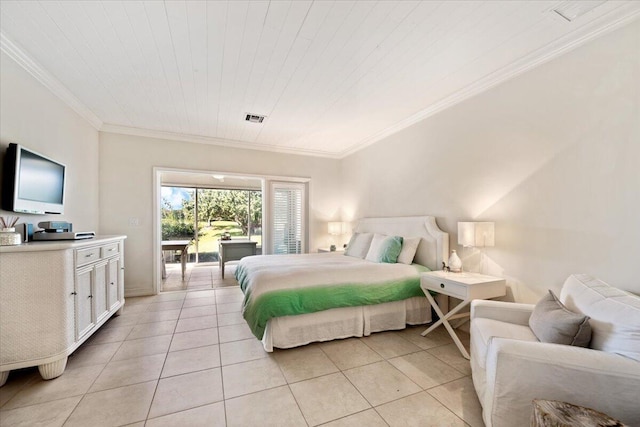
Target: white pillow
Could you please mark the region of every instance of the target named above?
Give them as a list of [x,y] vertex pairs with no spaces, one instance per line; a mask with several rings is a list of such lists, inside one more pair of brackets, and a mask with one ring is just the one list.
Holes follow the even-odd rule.
[[568,277],[561,290],[560,299],[569,310],[582,313],[590,317],[590,323],[592,330],[592,337],[589,347],[593,349],[617,354],[640,361],[640,297],[611,286],[603,281],[585,274],[576,274]]
[[360,258],[364,258],[367,254],[373,237],[373,233],[355,233],[350,240],[348,245],[345,251],[345,255]]
[[404,238],[403,241],[402,249],[398,257],[397,262],[405,264],[412,264],[418,247],[421,239],[420,237],[415,237],[413,238]]
[[375,233],[370,244],[370,246],[365,259],[369,261],[376,262],[380,261],[379,260],[382,246],[381,245],[386,236],[382,234]]

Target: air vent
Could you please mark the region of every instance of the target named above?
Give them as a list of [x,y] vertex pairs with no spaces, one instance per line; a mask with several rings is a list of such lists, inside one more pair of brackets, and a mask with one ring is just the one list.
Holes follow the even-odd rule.
[[253,114],[249,114],[249,112],[246,116],[245,120],[252,123],[262,123],[264,120],[266,116],[259,115]]
[[561,3],[552,10],[567,21],[571,22],[575,20],[581,16],[591,11],[607,1],[601,0],[600,1],[578,2],[570,1],[566,1]]

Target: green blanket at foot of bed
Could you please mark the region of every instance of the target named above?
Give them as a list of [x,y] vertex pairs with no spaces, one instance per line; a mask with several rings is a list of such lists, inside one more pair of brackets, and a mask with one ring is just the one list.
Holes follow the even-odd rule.
[[[307,288],[280,290],[263,294],[254,300],[249,292],[245,296],[243,315],[253,333],[258,339],[262,339],[268,320],[277,317],[305,314],[321,311],[333,308],[369,305],[401,300],[424,295],[420,287],[420,280],[417,276],[388,282],[368,284],[354,283],[324,286],[320,285]],[[429,270],[420,266],[422,271]]]

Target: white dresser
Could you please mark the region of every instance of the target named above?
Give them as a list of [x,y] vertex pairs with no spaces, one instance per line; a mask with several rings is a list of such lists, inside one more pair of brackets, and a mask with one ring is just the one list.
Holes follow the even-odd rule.
[[68,356],[114,314],[120,314],[124,304],[124,241],[127,236],[98,236],[91,239],[72,241],[33,242],[15,246],[0,246],[0,386],[4,385],[11,370],[38,365],[41,376],[45,379],[56,378],[64,372]]

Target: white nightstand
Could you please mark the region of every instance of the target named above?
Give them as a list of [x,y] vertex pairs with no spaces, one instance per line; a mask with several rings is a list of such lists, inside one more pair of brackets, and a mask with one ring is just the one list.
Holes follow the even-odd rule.
[[[501,278],[466,272],[458,273],[453,273],[441,271],[432,271],[421,274],[421,287],[428,300],[440,318],[420,335],[425,336],[440,325],[444,325],[462,354],[467,359],[471,358],[459,339],[449,321],[457,318],[468,317],[470,313],[455,314],[475,299],[489,299],[506,295],[506,281]],[[444,314],[431,295],[430,291],[460,299],[463,301],[446,314]]]
[[340,247],[339,247],[334,251],[330,251],[330,248],[318,248],[318,253],[327,253],[331,252],[340,253],[344,253],[345,249]]

